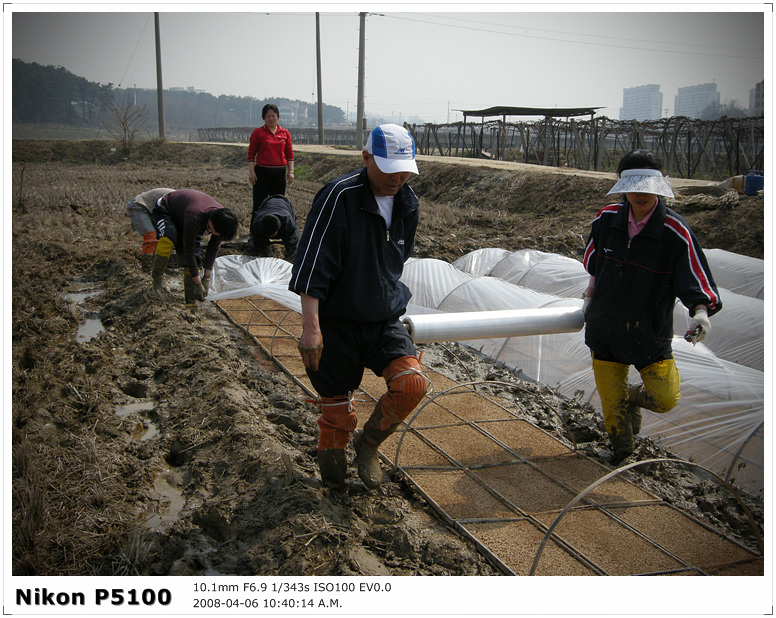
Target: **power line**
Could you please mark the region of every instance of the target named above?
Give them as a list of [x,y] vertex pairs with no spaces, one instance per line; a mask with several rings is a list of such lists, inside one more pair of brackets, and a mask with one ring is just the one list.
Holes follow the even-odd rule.
[[[582,41],[575,41],[567,39],[535,35],[507,32],[478,27],[449,24],[389,14],[374,14],[374,15],[398,20],[429,24],[445,27],[493,33],[507,36],[560,42],[565,43],[631,50],[674,54],[737,58],[742,59],[759,59],[760,56],[739,55],[690,51],[669,50],[664,48],[656,49],[651,48]],[[520,26],[514,26],[498,24],[489,24],[494,26],[515,28]],[[575,36],[597,36],[581,34],[566,33]],[[658,43],[654,45],[667,45],[672,43]],[[680,45],[692,45],[694,44],[673,43]],[[649,43],[651,41],[641,41]]]
[[117,87],[120,88],[126,74],[139,45],[150,20],[152,14],[149,14],[145,23],[135,46],[123,74],[119,82]]
[[515,26],[508,24],[496,24],[489,22],[451,17],[444,15],[425,14],[417,13],[428,17],[439,17],[456,21],[461,21],[501,27],[507,28],[520,29],[565,35],[589,37],[610,40],[633,41],[640,43],[646,43],[658,45],[664,45],[669,44],[671,45],[717,49],[763,52],[762,48],[749,48],[714,45],[692,43],[688,43],[673,41],[661,41],[642,39],[637,39],[633,37],[618,37],[607,34],[603,35],[590,34],[547,29],[535,28],[523,26]]

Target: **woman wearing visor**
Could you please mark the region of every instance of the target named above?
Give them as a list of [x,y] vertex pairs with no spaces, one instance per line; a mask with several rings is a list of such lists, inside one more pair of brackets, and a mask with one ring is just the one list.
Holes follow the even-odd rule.
[[[674,306],[678,297],[693,318],[686,339],[694,344],[704,339],[711,329],[708,317],[721,310],[722,303],[704,254],[695,236],[685,220],[666,206],[663,197],[674,197],[671,185],[663,175],[661,160],[650,151],[636,150],[625,155],[618,165],[618,181],[608,194],[624,194],[624,201],[604,207],[593,220],[583,260],[591,279],[582,304],[586,321],[585,340],[592,353],[594,375],[613,452],[612,463],[616,465],[633,453],[635,436],[641,428],[641,407],[661,414],[670,411],[678,403],[680,382],[672,352]],[[642,384],[629,384],[628,377],[631,364],[640,372]]]

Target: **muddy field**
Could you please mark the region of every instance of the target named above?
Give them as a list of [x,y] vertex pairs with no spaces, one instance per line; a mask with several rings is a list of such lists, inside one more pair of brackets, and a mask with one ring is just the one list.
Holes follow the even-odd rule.
[[[126,161],[105,142],[14,142],[12,202],[12,307],[13,573],[21,575],[494,575],[500,574],[470,542],[448,527],[402,479],[396,478],[374,493],[359,484],[353,468],[349,502],[334,500],[322,491],[316,469],[317,412],[304,393],[209,302],[191,311],[184,308],[180,270],[167,277],[181,303],[164,305],[146,301],[150,278],[139,267],[140,240],[124,215],[124,203],[136,194],[157,186],[202,189],[239,213],[244,238],[250,205],[244,147],[147,143]],[[420,197],[422,212],[416,255],[451,261],[479,247],[532,248],[580,258],[591,217],[605,203],[611,179],[465,166],[425,159],[411,184]],[[690,221],[703,245],[763,258],[763,198],[696,194],[680,200],[676,208]],[[750,546],[755,539],[735,502],[712,483],[671,469],[644,471],[637,477],[646,487]],[[532,387],[533,422],[552,432],[557,410],[591,457],[604,460],[608,453],[600,419],[592,410],[542,388]],[[303,222],[313,196],[323,182],[356,167],[354,157],[297,152],[297,182],[287,191]],[[470,368],[483,378],[502,381],[515,380],[512,374],[470,355]],[[448,370],[444,349],[425,346],[436,370]],[[744,496],[762,527],[763,497]],[[637,458],[663,454],[647,440],[641,442]],[[222,253],[239,252],[240,242],[233,242]]]

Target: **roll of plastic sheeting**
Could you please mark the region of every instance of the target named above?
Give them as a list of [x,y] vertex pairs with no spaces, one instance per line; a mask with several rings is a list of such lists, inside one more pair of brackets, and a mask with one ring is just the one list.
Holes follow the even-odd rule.
[[426,314],[422,315],[407,315],[401,319],[415,343],[423,343],[449,341],[462,341],[492,338],[576,332],[581,330],[584,325],[584,315],[579,307],[552,307],[526,310],[477,311],[473,312]]

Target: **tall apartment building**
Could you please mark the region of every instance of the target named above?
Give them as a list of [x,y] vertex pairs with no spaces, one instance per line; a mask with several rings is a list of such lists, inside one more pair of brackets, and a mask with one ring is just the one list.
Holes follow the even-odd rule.
[[674,103],[674,115],[695,118],[700,118],[703,111],[711,105],[720,105],[720,93],[718,92],[716,83],[704,84],[679,88]]
[[759,116],[764,115],[764,81],[760,81],[754,88],[750,90],[749,110],[750,116]]
[[662,110],[663,96],[660,90],[660,86],[656,84],[650,84],[636,87],[623,89],[623,106],[621,107],[619,116],[620,120],[656,120],[662,118]]
[[298,101],[286,101],[284,102],[278,103],[278,109],[284,125],[295,126],[300,126],[305,124],[308,116],[308,106],[306,103]]

